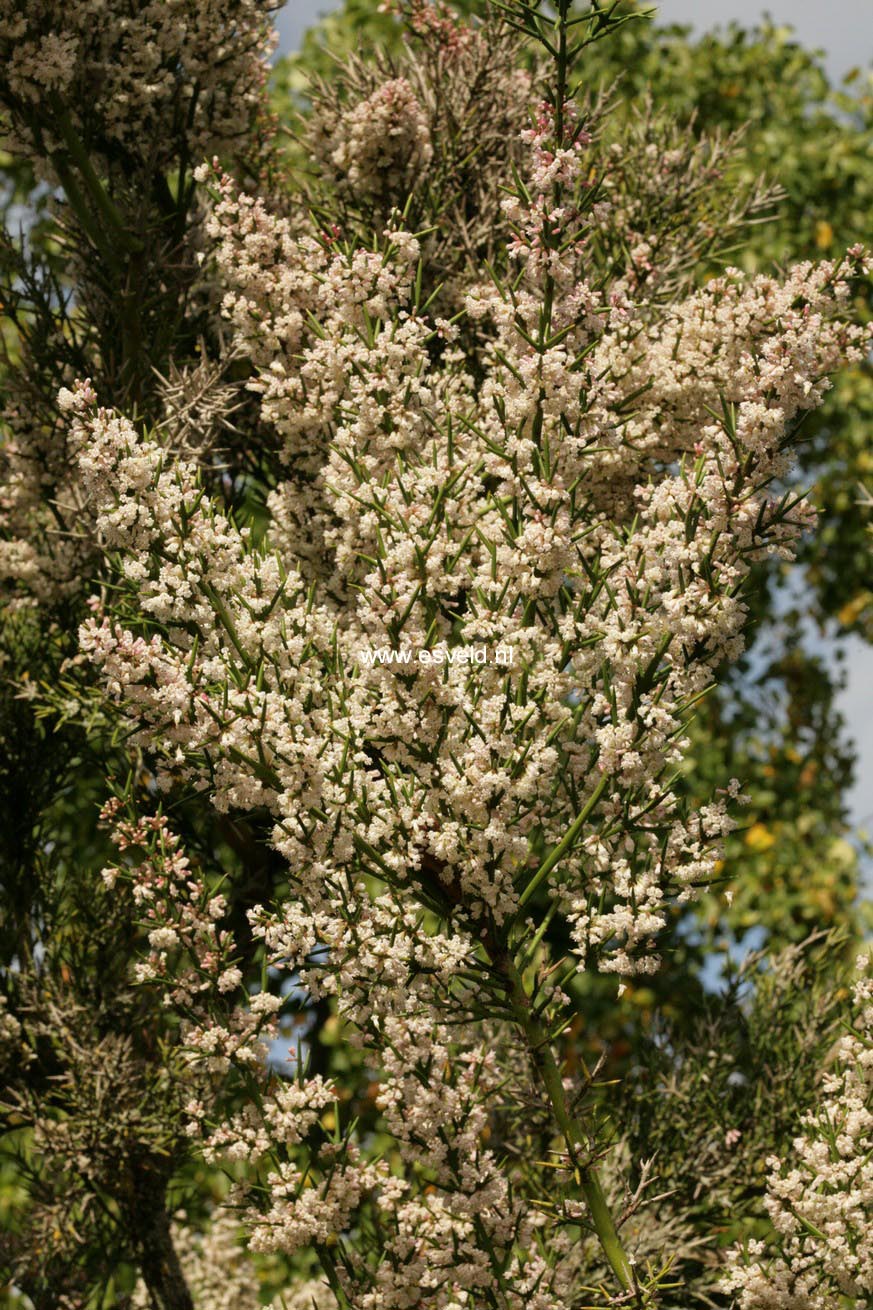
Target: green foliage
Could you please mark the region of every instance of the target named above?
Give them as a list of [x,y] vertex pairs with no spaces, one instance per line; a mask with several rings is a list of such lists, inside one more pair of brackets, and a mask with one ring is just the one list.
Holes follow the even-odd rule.
[[799,1116],[817,1103],[820,1071],[843,1028],[848,992],[841,937],[821,933],[770,958],[755,952],[730,971],[723,993],[708,997],[691,1024],[680,1029],[668,1019],[658,1019],[650,1041],[638,1049],[638,1061],[621,1087],[622,1119],[633,1161],[655,1160],[659,1192],[665,1194],[668,1209],[691,1219],[693,1232],[707,1235],[692,1257],[698,1267],[695,1304],[712,1304],[708,1297],[717,1291],[710,1284],[716,1250],[744,1238],[766,1236],[768,1224],[760,1218],[758,1201],[770,1154],[789,1151]]

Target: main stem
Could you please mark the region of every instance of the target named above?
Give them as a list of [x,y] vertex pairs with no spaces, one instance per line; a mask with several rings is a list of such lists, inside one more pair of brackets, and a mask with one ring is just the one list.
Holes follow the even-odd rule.
[[[624,1292],[632,1292],[635,1286],[632,1266],[625,1252],[596,1168],[587,1161],[588,1139],[583,1126],[569,1110],[560,1070],[551,1047],[549,1035],[534,1015],[522,978],[507,944],[502,943],[489,950],[495,968],[503,975],[508,987],[512,1012],[525,1037],[533,1061],[548,1097],[555,1121],[564,1139],[577,1183],[585,1199],[593,1226],[609,1264]],[[568,22],[572,0],[557,0],[557,47],[548,45],[555,62],[554,129],[557,149],[563,148],[567,126],[565,113],[571,58],[568,46]],[[556,284],[550,270],[545,279],[538,348],[541,356],[545,354],[551,334]],[[539,451],[544,424],[544,393],[542,389],[533,427],[534,444]],[[562,187],[555,185],[554,204],[559,208],[563,202]],[[552,238],[544,231],[543,237],[547,245]],[[604,779],[596,795],[603,789]]]
[[608,1204],[597,1170],[593,1165],[580,1159],[580,1148],[588,1152],[588,1138],[583,1126],[569,1109],[560,1070],[554,1055],[548,1033],[534,1016],[522,977],[508,949],[504,948],[495,954],[492,962],[508,983],[512,1012],[525,1037],[533,1061],[548,1097],[555,1121],[564,1139],[578,1185],[585,1199],[593,1226],[610,1266],[624,1291],[632,1291],[635,1285],[633,1271]]
[[131,1231],[137,1233],[140,1249],[140,1270],[153,1307],[157,1310],[194,1310],[194,1304],[174,1244],[162,1183],[153,1182],[147,1178],[140,1180],[135,1188],[136,1204],[130,1216]]
[[[570,1110],[549,1034],[536,1018],[522,979],[507,942],[485,942],[494,966],[506,982],[514,1017],[524,1037],[552,1108],[553,1116],[564,1140],[578,1185],[589,1209],[592,1224],[611,1268],[625,1293],[633,1293],[636,1281],[596,1170],[587,1160],[589,1141],[584,1127]],[[571,0],[557,0],[555,26],[558,45],[542,40],[554,61],[554,137],[557,149],[564,147],[567,124],[565,110],[569,92],[570,54],[568,36]],[[545,277],[540,318],[539,353],[544,355],[551,337],[554,308],[554,279],[550,269]],[[534,442],[538,453],[544,426],[544,393],[542,389],[534,421]],[[532,19],[531,31],[539,31],[539,5],[531,4],[528,13]],[[554,206],[560,208],[565,199],[559,182],[554,189]],[[544,244],[552,244],[552,233],[543,232]]]

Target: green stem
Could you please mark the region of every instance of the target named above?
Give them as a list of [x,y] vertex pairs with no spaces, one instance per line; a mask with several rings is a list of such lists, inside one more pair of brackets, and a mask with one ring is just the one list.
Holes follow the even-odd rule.
[[553,849],[538,869],[519,897],[519,909],[523,909],[533,896],[536,890],[560,861],[574,846],[581,831],[601,797],[610,779],[609,775],[603,774],[597,785],[581,811],[562,839]]
[[56,99],[55,108],[58,126],[68,152],[78,168],[88,192],[99,214],[121,248],[128,253],[136,253],[142,250],[142,243],[127,230],[120,213],[108,194],[94,168],[88,153],[74,130],[68,113]]
[[[554,121],[556,149],[560,150],[564,146],[565,123],[564,107],[567,94],[569,67],[567,28],[570,0],[558,0],[558,40],[554,55],[556,74]],[[542,358],[546,352],[548,342],[552,334],[552,324],[554,315],[555,281],[550,270],[545,277],[537,347],[540,358],[540,373],[542,377]],[[545,389],[541,387],[532,429],[532,436],[536,454],[536,463],[540,465],[544,423]],[[561,207],[563,196],[560,184],[554,186],[554,202],[556,208]],[[555,244],[555,237],[549,232],[544,231],[542,237],[544,244],[550,246]]]
[[632,1267],[623,1246],[596,1168],[580,1157],[580,1152],[588,1153],[588,1137],[582,1124],[569,1110],[560,1070],[552,1050],[548,1033],[532,1013],[530,1002],[522,977],[508,950],[503,949],[492,962],[509,984],[511,1008],[516,1021],[524,1034],[533,1061],[547,1094],[555,1121],[563,1137],[574,1168],[574,1176],[586,1202],[593,1227],[610,1266],[624,1292],[632,1291],[636,1287]]
[[555,127],[556,142],[559,149],[564,146],[564,107],[567,96],[569,65],[567,29],[570,7],[569,0],[559,0],[558,41],[556,64],[557,81],[556,86]]
[[114,271],[118,272],[118,262],[116,256],[93,217],[73,171],[68,166],[60,154],[56,153],[53,157],[53,164],[60,180],[68,203],[75,214],[82,228],[95,247]]

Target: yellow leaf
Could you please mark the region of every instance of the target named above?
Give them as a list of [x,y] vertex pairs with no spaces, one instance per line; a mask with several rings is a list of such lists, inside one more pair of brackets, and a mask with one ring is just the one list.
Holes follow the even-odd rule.
[[756,853],[762,853],[768,850],[775,844],[776,838],[765,825],[759,822],[751,826],[745,835],[745,844]]
[[837,837],[830,842],[828,850],[829,859],[842,869],[851,869],[855,866],[857,859],[857,854],[851,843],[843,837]]
[[829,248],[833,241],[834,237],[833,229],[830,223],[825,220],[821,220],[816,223],[815,236],[816,245],[821,251]]
[[836,902],[832,893],[827,889],[817,889],[812,901],[827,921],[833,918],[836,910]]
[[839,610],[837,616],[840,623],[844,626],[850,626],[855,623],[862,612],[869,604],[871,600],[871,593],[866,590],[857,595]]

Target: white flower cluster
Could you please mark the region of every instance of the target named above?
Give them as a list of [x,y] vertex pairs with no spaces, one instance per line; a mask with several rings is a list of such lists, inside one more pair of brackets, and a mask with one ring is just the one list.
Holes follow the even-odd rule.
[[[362,1206],[374,1207],[385,1235],[381,1265],[375,1274],[363,1263],[348,1276],[347,1290],[361,1310],[401,1307],[425,1287],[439,1310],[475,1306],[476,1291],[491,1288],[498,1257],[511,1310],[523,1310],[532,1291],[535,1310],[557,1310],[565,1291],[560,1268],[552,1270],[534,1245],[543,1218],[516,1198],[495,1154],[485,1147],[492,1101],[506,1084],[505,1070],[474,1024],[441,1021],[452,983],[473,952],[469,939],[425,931],[422,915],[388,895],[349,908],[345,918],[287,907],[281,918],[259,906],[249,914],[255,940],[264,944],[266,965],[284,974],[293,969],[312,997],[335,993],[352,1041],[370,1050],[382,1065],[376,1102],[408,1173],[399,1178],[384,1162],[367,1162],[353,1142],[340,1147],[318,1130],[324,1116],[336,1106],[336,1091],[318,1075],[276,1081],[263,1061],[265,1035],[273,1031],[281,999],[265,991],[248,998],[228,1016],[224,996],[228,974],[226,937],[213,923],[225,909],[223,897],[211,896],[203,874],[189,867],[163,818],[130,822],[113,802],[103,810],[124,862],[104,872],[108,883],[129,882],[154,952],[138,973],[141,982],[162,987],[167,1001],[187,1017],[181,1034],[187,1056],[188,1132],[200,1140],[205,1161],[258,1165],[265,1170],[263,1187],[240,1184],[230,1196],[246,1223],[252,1252],[292,1254],[303,1248],[328,1247],[356,1221]],[[259,1093],[230,1115],[216,1117],[216,1106],[232,1069],[259,1083]],[[193,1251],[205,1257],[228,1236],[223,1226],[196,1240]],[[174,969],[167,969],[167,950],[188,955]],[[287,1153],[305,1149],[305,1166]],[[198,1257],[193,1267],[197,1287],[202,1271]],[[425,1188],[416,1180],[422,1167],[427,1170]]]
[[735,1293],[737,1310],[831,1310],[843,1304],[866,1308],[873,1298],[873,956],[861,956],[858,961],[859,977],[853,992],[853,1027],[839,1042],[831,1069],[824,1078],[822,1104],[804,1117],[789,1159],[770,1158],[765,1206],[774,1231],[770,1241],[753,1241],[733,1251],[725,1288]]
[[[0,0],[0,109],[4,150],[29,163],[52,199],[48,210],[70,231],[61,239],[76,294],[74,344],[69,351],[70,323],[63,308],[47,310],[51,339],[43,338],[44,357],[37,361],[23,333],[17,337],[15,377],[4,391],[0,461],[0,585],[10,606],[78,602],[95,563],[89,521],[81,519],[82,506],[52,391],[78,373],[114,377],[116,363],[127,382],[139,369],[175,372],[151,334],[159,315],[144,286],[160,287],[161,313],[172,318],[186,300],[195,273],[196,199],[190,176],[193,165],[213,150],[255,169],[264,160],[274,124],[267,111],[266,81],[273,38],[274,0],[70,0]],[[137,340],[117,349],[119,298],[106,290],[125,281],[119,268],[134,248],[138,254]]]
[[103,883],[112,891],[120,877],[132,887],[133,900],[147,930],[150,955],[135,966],[138,982],[159,982],[166,987],[167,1002],[180,1009],[196,1013],[205,993],[212,991],[217,975],[219,991],[224,992],[238,988],[242,976],[228,958],[233,945],[229,932],[219,926],[228,908],[224,894],[212,894],[192,868],[164,814],[132,821],[122,815],[120,802],[113,798],[103,808],[101,817],[110,829],[111,837],[124,862],[102,870]]
[[321,120],[319,139],[314,145],[333,173],[335,184],[340,192],[347,190],[359,200],[369,200],[386,194],[391,196],[411,190],[418,176],[433,156],[428,122],[406,78],[395,78],[383,84],[369,97],[328,121],[326,117]]
[[[173,1224],[172,1233],[182,1272],[196,1310],[261,1310],[260,1286],[256,1271],[243,1246],[239,1218],[229,1209],[217,1209],[211,1216],[208,1228],[201,1232],[189,1227],[181,1214]],[[336,1300],[323,1282],[312,1280],[300,1285],[292,1292],[271,1303],[271,1310],[336,1310]],[[131,1310],[150,1310],[152,1300],[144,1283],[140,1281],[133,1294]]]
[[[108,617],[85,625],[82,647],[104,668],[107,687],[142,724],[138,741],[166,750],[165,784],[181,773],[210,789],[219,808],[267,806],[276,817],[274,840],[314,902],[367,849],[394,880],[414,887],[430,865],[455,906],[475,920],[502,923],[515,913],[534,849],[553,848],[595,795],[600,805],[554,878],[582,956],[624,973],[654,965],[645,952],[664,923],[665,901],[706,883],[730,820],[722,800],[684,817],[663,778],[683,754],[682,717],[722,662],[742,650],[742,584],[752,560],[768,549],[784,551],[809,518],[801,503],[768,492],[785,468],[791,424],[820,399],[828,372],[861,350],[861,334],[840,320],[848,266],[799,266],[782,282],[730,272],[661,314],[633,302],[619,283],[605,296],[584,281],[585,135],[579,131],[558,155],[548,149],[551,120],[545,110],[530,140],[532,159],[526,194],[509,199],[518,272],[513,292],[487,283],[470,292],[469,311],[482,323],[482,377],[474,377],[448,323],[430,321],[415,305],[416,240],[391,230],[380,249],[362,250],[304,233],[221,181],[213,220],[229,318],[257,366],[263,414],[281,433],[290,476],[271,496],[272,535],[259,551],[208,502],[190,465],[164,466],[163,453],[123,419],[90,409],[84,390],[70,397],[81,469],[107,548],[119,551],[140,610],[165,633],[146,640]],[[513,666],[357,666],[362,644],[428,646],[441,642],[513,646]],[[541,340],[544,295],[550,304],[550,331]],[[559,208],[545,199],[557,185],[567,194]]]
[[[160,150],[172,151],[181,135],[194,159],[247,136],[254,115],[261,111],[268,56],[274,39],[270,21],[276,6],[271,0],[154,0],[122,6],[110,0],[26,0],[1,0],[0,11],[0,82],[11,111],[11,145],[44,165],[53,150],[69,148],[68,131],[91,143],[97,130],[97,145],[110,158],[118,150],[140,154],[146,141],[155,168]],[[45,139],[46,99],[51,103],[52,140]]]

